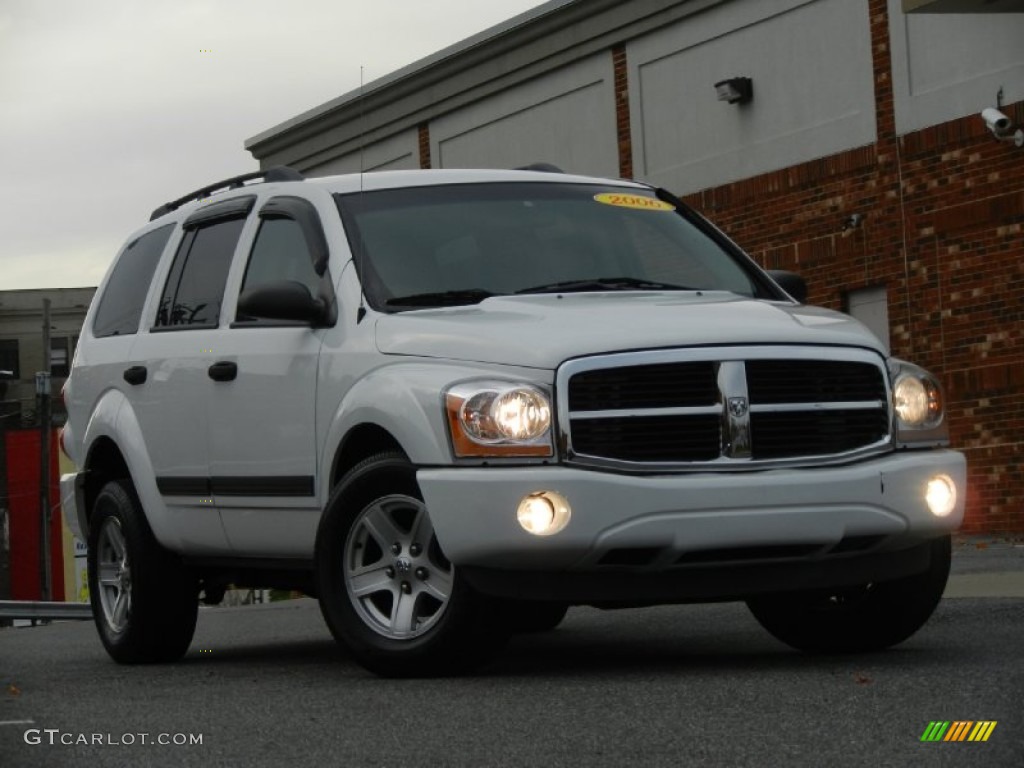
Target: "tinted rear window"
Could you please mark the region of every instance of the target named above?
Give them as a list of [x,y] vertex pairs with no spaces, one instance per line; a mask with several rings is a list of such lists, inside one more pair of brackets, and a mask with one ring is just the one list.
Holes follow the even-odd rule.
[[131,334],[137,333],[143,307],[155,269],[174,226],[169,224],[143,235],[128,245],[120,255],[100,301],[93,324],[93,335],[97,337]]

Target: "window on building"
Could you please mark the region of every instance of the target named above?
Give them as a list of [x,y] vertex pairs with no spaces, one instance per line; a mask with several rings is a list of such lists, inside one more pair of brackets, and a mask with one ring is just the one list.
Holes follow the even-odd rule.
[[847,312],[862,323],[880,339],[887,349],[890,347],[889,322],[887,306],[887,289],[883,286],[874,286],[850,291],[846,295]]
[[10,376],[4,375],[4,378],[19,379],[20,375],[19,352],[19,342],[15,339],[0,339],[0,371],[9,372]]
[[186,328],[215,327],[218,323],[226,279],[245,218],[232,218],[189,230],[178,249],[159,306],[156,327],[173,327]]
[[57,337],[50,340],[51,347],[50,354],[51,376],[66,378],[69,372],[69,339],[66,337]]
[[130,334],[137,332],[143,307],[155,269],[174,225],[167,225],[140,237],[128,245],[118,259],[99,304],[93,324],[93,332],[96,337]]

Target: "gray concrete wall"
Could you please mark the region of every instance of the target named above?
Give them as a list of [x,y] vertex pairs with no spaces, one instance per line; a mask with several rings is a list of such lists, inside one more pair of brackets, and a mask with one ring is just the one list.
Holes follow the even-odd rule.
[[902,14],[900,0],[889,0],[890,25],[896,126],[898,133],[903,134],[995,106],[997,93],[1002,87],[1006,104],[1024,100],[1024,13],[981,14]]
[[[876,137],[868,3],[845,0],[759,0],[755,2],[728,2],[629,42],[628,51],[635,176],[685,194],[871,143]],[[714,83],[736,75],[753,78],[754,100],[745,106],[716,101]]]
[[352,173],[391,170],[404,170],[415,169],[419,167],[417,130],[405,130],[398,134],[365,146],[361,151],[355,151],[320,163],[306,170],[306,175],[319,176]]
[[455,168],[478,167],[511,168],[539,161],[551,162],[569,172],[609,176],[618,176],[618,164],[612,60],[610,54],[604,53],[569,65],[441,116],[430,123],[431,151],[434,167]]
[[[578,172],[619,175],[611,47],[626,44],[634,176],[686,194],[870,144],[877,138],[868,2],[859,0],[555,0],[366,86],[365,92],[346,94],[248,140],[247,145],[264,167],[284,162],[318,175],[358,170],[361,146],[364,170],[419,167],[417,126],[429,124],[433,167],[510,167],[544,159]],[[1000,87],[1008,104],[1024,98],[1024,14],[902,14],[899,0],[888,0],[897,132],[905,133],[993,107]],[[739,107],[715,100],[714,82],[733,76],[751,76],[754,82],[754,102]]]

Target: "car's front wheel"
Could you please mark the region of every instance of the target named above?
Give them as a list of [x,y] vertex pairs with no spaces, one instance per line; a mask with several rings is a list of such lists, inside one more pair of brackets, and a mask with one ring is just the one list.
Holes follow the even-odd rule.
[[349,471],[332,493],[319,525],[316,544],[316,568],[321,611],[336,640],[349,648],[358,662],[381,676],[434,676],[468,671],[490,658],[506,636],[497,617],[499,603],[475,592],[461,577],[440,548],[415,477],[415,469],[401,454],[387,453],[367,459]]
[[937,606],[947,582],[951,559],[951,537],[946,535],[923,545],[929,548],[930,564],[926,571],[905,578],[853,587],[765,596],[748,600],[748,607],[761,625],[779,640],[799,650],[821,653],[846,653],[881,650],[904,641],[924,625]]
[[198,609],[198,586],[195,578],[183,565],[179,557],[163,548],[154,538],[130,480],[117,480],[106,483],[93,503],[88,546],[88,581],[94,618],[102,642],[111,657],[122,664],[149,663],[177,660],[186,652],[194,634]]

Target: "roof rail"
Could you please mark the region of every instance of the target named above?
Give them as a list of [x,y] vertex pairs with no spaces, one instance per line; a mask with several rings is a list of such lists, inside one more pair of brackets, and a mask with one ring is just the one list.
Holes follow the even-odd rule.
[[219,181],[190,193],[171,202],[166,203],[154,210],[150,217],[151,221],[175,210],[185,203],[209,197],[213,192],[223,189],[236,189],[244,186],[245,182],[261,178],[264,182],[301,181],[305,178],[298,170],[285,166],[275,166],[264,170],[244,174]]
[[565,173],[562,169],[550,163],[544,162],[535,162],[527,165],[514,168],[513,170],[530,171],[553,173]]

